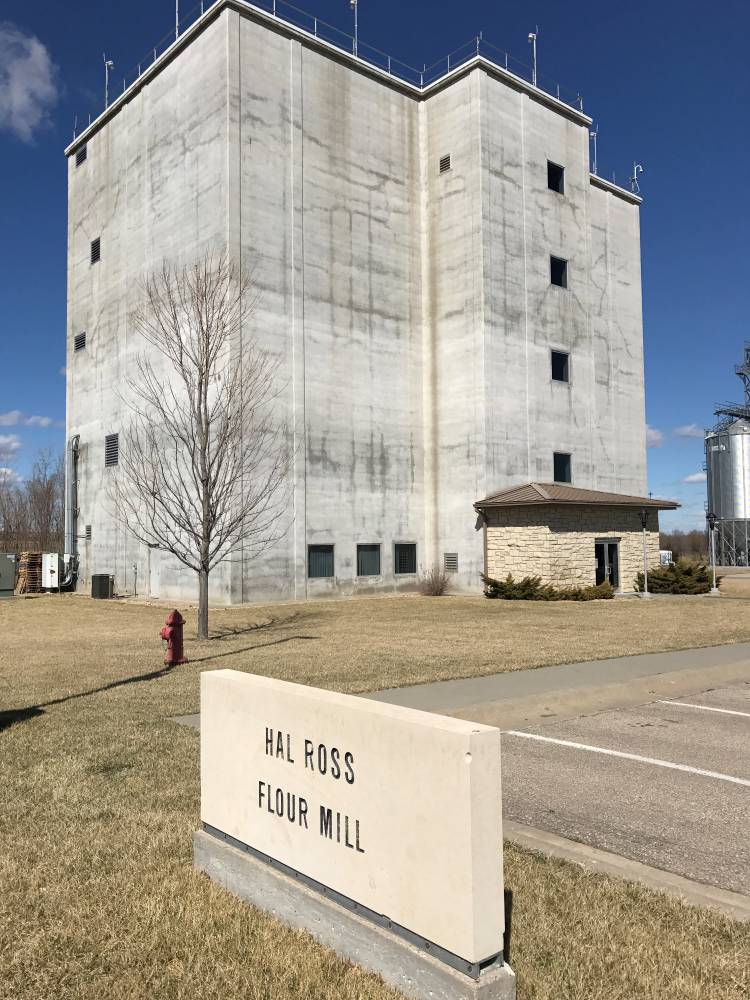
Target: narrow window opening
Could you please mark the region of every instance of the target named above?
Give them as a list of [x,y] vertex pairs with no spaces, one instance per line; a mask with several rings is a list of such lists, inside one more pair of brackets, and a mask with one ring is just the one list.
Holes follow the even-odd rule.
[[446,154],[440,158],[439,165],[439,170],[440,174],[444,173],[451,169],[451,154]]
[[90,247],[90,262],[92,265],[100,261],[100,237],[98,237],[91,242]]
[[395,546],[395,554],[394,565],[396,574],[416,574],[417,570],[416,555],[416,543],[397,543]]
[[444,569],[446,573],[458,573],[458,553],[454,553],[444,552]]
[[87,158],[87,146],[83,144],[76,152],[76,167],[80,166]]
[[566,352],[551,350],[551,374],[552,380],[562,382],[569,382],[569,354]]
[[357,544],[357,577],[374,576],[379,576],[381,573],[381,545],[372,543],[374,544]]
[[571,483],[571,455],[568,453],[554,453],[553,457],[554,475],[554,481],[558,483]]
[[334,549],[333,545],[308,545],[308,578],[330,578],[334,577]]
[[105,466],[115,466],[119,464],[119,433],[105,436]]
[[550,256],[550,279],[552,284],[564,288],[568,288],[568,264],[567,260],[553,256]]
[[553,191],[562,195],[564,194],[564,167],[563,167],[548,160],[547,164],[548,184],[548,188]]
[[85,349],[86,345],[86,332],[82,332],[74,336],[74,351],[77,352]]

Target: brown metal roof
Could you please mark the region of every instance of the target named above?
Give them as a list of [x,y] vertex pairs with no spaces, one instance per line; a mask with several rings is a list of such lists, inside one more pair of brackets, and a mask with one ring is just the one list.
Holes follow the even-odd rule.
[[475,509],[482,510],[486,508],[551,504],[569,504],[599,506],[634,507],[667,510],[672,510],[681,506],[677,501],[650,497],[640,497],[580,488],[565,484],[556,483],[550,484],[528,483],[497,492],[474,504]]

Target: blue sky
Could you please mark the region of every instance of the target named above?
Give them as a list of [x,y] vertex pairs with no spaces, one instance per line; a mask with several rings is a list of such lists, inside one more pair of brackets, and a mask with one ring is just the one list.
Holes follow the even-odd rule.
[[[649,490],[683,500],[683,511],[663,518],[665,525],[691,527],[703,524],[704,483],[684,481],[702,471],[702,428],[712,422],[713,402],[741,396],[733,365],[741,360],[743,341],[749,335],[750,130],[748,125],[750,5],[743,0],[720,0],[710,6],[693,0],[633,0],[628,4],[581,0],[574,6],[550,0],[480,0],[470,3],[359,0],[360,39],[413,65],[430,64],[481,31],[486,39],[528,63],[527,32],[539,25],[539,73],[584,96],[584,107],[599,126],[599,173],[625,183],[635,159],[643,164],[642,240],[647,411],[653,446],[649,450]],[[63,448],[65,331],[66,173],[62,151],[72,136],[74,114],[83,123],[100,109],[103,98],[102,50],[114,60],[113,90],[122,89],[122,77],[174,24],[173,0],[100,1],[4,0],[0,17],[0,234],[2,312],[0,316],[0,464],[26,474],[39,447]],[[347,0],[297,0],[299,6],[348,31],[353,19]]]

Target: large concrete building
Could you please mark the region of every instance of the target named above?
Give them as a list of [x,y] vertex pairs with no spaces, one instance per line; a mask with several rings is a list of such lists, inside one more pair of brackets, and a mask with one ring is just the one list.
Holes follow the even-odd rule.
[[114,574],[118,590],[133,590],[169,599],[195,596],[195,578],[164,552],[139,545],[113,517],[105,495],[119,468],[112,464],[114,441],[129,419],[117,393],[141,346],[128,325],[141,278],[165,259],[188,264],[210,247],[226,247],[241,267],[251,265],[260,291],[260,304],[247,321],[247,332],[281,359],[284,400],[293,451],[287,533],[260,561],[231,560],[212,575],[211,598],[219,603],[389,591],[415,585],[415,572],[445,564],[458,588],[479,589],[484,540],[472,505],[477,499],[525,482],[571,481],[577,487],[629,494],[646,492],[646,465],[638,197],[590,173],[589,117],[477,54],[429,84],[410,84],[238,0],[220,0],[69,146],[67,434],[78,441],[77,498],[69,501],[69,549],[77,538],[81,587],[96,573]]

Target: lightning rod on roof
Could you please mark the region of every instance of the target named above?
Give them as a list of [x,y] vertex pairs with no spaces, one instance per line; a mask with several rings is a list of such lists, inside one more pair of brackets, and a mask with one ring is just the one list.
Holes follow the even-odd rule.
[[635,162],[633,164],[633,173],[630,179],[631,190],[635,194],[640,194],[640,189],[638,181],[638,175],[643,172],[644,167],[640,164]]
[[593,128],[589,133],[591,141],[593,145],[593,150],[592,173],[597,176],[597,149],[598,127],[595,123]]
[[354,16],[354,44],[353,53],[356,57],[358,54],[358,0],[349,0],[349,4]]
[[535,27],[535,31],[528,34],[528,40],[532,47],[532,84],[535,88],[537,85],[537,40],[539,29],[537,24]]
[[105,71],[105,110],[108,106],[109,75],[110,70],[114,67],[114,62],[110,59],[109,61],[103,51],[103,59]]

